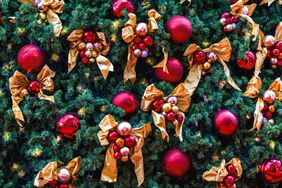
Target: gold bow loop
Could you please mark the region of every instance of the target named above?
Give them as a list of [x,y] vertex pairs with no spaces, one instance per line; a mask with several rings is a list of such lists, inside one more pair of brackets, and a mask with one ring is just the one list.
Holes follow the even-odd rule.
[[[100,32],[96,32],[97,37],[97,41],[101,43],[102,47],[103,48],[99,51],[100,52],[96,51],[97,55],[95,58],[96,64],[97,62],[98,67],[101,72],[104,79],[106,79],[109,73],[114,71],[114,68],[111,62],[104,56],[102,56],[107,54],[110,48],[110,47],[106,40],[104,33]],[[79,30],[75,30],[69,35],[67,40],[71,42],[70,43],[71,49],[69,50],[68,59],[68,72],[71,72],[76,65],[79,52],[79,44],[84,42],[83,36],[84,30],[80,29]]]
[[166,97],[164,97],[164,93],[155,87],[154,84],[149,85],[146,89],[143,95],[141,103],[141,110],[147,112],[151,110],[154,124],[160,130],[162,135],[162,139],[167,139],[167,142],[169,142],[169,136],[166,130],[166,120],[164,115],[155,111],[152,107],[153,103],[156,99],[160,99],[165,100],[169,97],[172,96],[177,98],[177,105],[176,105],[179,109],[178,113],[182,115],[183,119],[181,122],[176,122],[178,123],[174,124],[175,128],[175,136],[179,138],[180,141],[183,141],[182,131],[184,122],[185,120],[185,114],[182,112],[187,112],[189,108],[190,104],[190,96],[189,92],[186,87],[185,84],[181,83],[173,90],[171,94],[170,94]]
[[[29,84],[30,82],[25,75],[18,71],[16,71],[13,76],[9,79],[9,85],[11,94],[12,102],[12,107],[16,121],[20,127],[21,132],[24,128],[21,122],[24,122],[24,118],[21,110],[19,107],[19,103],[24,100],[25,96],[29,95]],[[54,96],[48,96],[43,93],[44,90],[53,92],[54,88],[54,83],[52,79],[55,75],[55,71],[54,73],[46,64],[39,73],[35,81],[39,82],[41,86],[39,92],[37,93],[36,94],[40,100],[47,100],[52,102],[55,103],[55,101]]]
[[[50,182],[54,180],[57,181],[58,181],[58,171],[60,170],[56,161],[52,162],[49,162],[43,169],[39,171],[34,181],[34,186],[37,187],[43,187]],[[69,162],[67,166],[63,167],[64,168],[65,168],[70,172],[71,176],[71,180],[69,184],[68,185],[69,188],[73,188],[75,187],[74,184],[77,180],[78,179],[78,175],[82,165],[81,161],[81,157],[76,157]]]
[[[101,179],[102,181],[106,181],[110,183],[118,181],[117,180],[118,173],[117,164],[117,159],[114,158],[114,143],[110,143],[108,139],[108,138],[110,131],[115,131],[119,122],[114,121],[116,120],[110,115],[106,115],[101,121],[98,126],[102,129],[97,134],[101,145],[104,146],[109,145],[109,148],[107,149],[105,158],[104,165],[101,175]],[[148,123],[141,126],[142,127],[132,129],[131,133],[130,134],[134,136],[136,139],[136,144],[133,148],[129,149],[131,150],[129,154],[130,155],[130,159],[134,165],[135,167],[135,172],[138,182],[138,186],[140,186],[144,181],[144,165],[143,161],[142,148],[144,144],[144,139],[150,134],[151,130],[151,125]]]
[[221,187],[221,185],[224,179],[228,174],[226,167],[228,165],[232,165],[234,166],[236,170],[235,181],[237,181],[241,176],[243,172],[243,168],[242,168],[240,159],[236,158],[232,158],[227,164],[224,158],[223,160],[222,160],[220,165],[212,167],[209,171],[205,171],[202,176],[204,180],[209,182],[213,182],[217,183],[217,187]]
[[267,3],[269,7],[273,2],[278,1],[276,2],[280,5],[282,5],[282,0],[262,0],[260,4],[258,5],[263,5]]
[[62,29],[63,28],[62,23],[57,13],[62,13],[62,7],[64,6],[65,2],[62,0],[43,0],[37,5],[35,2],[35,0],[17,0],[22,3],[27,3],[32,4],[38,8],[39,7],[44,7],[43,10],[38,10],[47,17],[46,18],[49,23],[53,25],[54,29],[54,34],[55,32],[56,37],[59,37]]
[[[125,82],[129,81],[133,83],[136,81],[136,73],[135,69],[138,58],[135,56],[131,47],[133,45],[133,41],[137,35],[136,31],[137,23],[137,18],[135,14],[133,13],[129,13],[128,15],[129,19],[125,24],[124,28],[122,28],[122,38],[126,43],[130,43],[128,47],[127,63],[125,67],[124,72],[123,81]],[[160,20],[161,16],[158,12],[153,9],[152,9],[148,11],[148,22],[147,26],[150,33],[153,33],[158,30],[158,26],[156,20]]]

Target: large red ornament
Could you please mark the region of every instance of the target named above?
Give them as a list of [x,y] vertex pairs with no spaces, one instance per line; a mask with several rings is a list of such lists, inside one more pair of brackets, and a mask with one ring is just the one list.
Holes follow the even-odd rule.
[[38,71],[43,67],[44,63],[45,55],[43,51],[37,46],[32,44],[28,44],[21,48],[19,52],[17,57],[18,63],[21,69],[22,69],[28,73],[32,73]]
[[259,169],[265,181],[269,183],[277,183],[282,182],[282,166],[281,161],[272,157],[272,158],[264,160],[263,165],[262,163],[259,167]]
[[117,93],[116,96],[115,94],[112,100],[112,103],[117,106],[123,108],[126,114],[127,115],[128,115],[132,114],[136,112],[138,108],[138,102],[134,94],[133,94],[129,92],[124,91],[124,92]]
[[166,174],[167,174],[170,176],[176,177],[180,177],[184,175],[190,168],[190,159],[188,155],[180,150],[176,148],[174,148],[169,150],[168,150],[163,157],[162,166]]
[[130,13],[133,13],[135,9],[134,6],[130,0],[117,0],[112,4],[111,8],[113,15],[117,18],[123,17],[122,11],[125,9]]
[[238,122],[237,118],[233,113],[228,110],[221,110],[217,112],[214,118],[214,126],[216,130],[221,136],[225,136],[227,137],[233,135],[237,130]]
[[170,38],[173,42],[178,43],[183,43],[185,42],[191,37],[192,33],[192,25],[188,19],[184,16],[177,15],[172,17],[167,21],[165,25],[166,31],[170,33]]
[[28,89],[31,94],[35,94],[39,93],[42,87],[42,83],[40,81],[34,80],[30,82],[28,88]]
[[247,51],[246,54],[246,58],[244,59],[238,59],[237,62],[238,67],[244,70],[249,71],[247,70],[252,70],[254,68],[256,60],[256,56],[253,52]]
[[162,67],[155,68],[155,74],[157,78],[157,79],[171,83],[173,83],[177,82],[182,78],[183,72],[183,67],[181,63],[177,58],[171,57],[168,60],[166,65],[169,73],[164,72]]
[[62,116],[57,120],[56,125],[56,129],[60,136],[67,138],[74,138],[76,134],[76,132],[79,128],[80,127],[79,122],[79,120],[77,116],[69,113]]

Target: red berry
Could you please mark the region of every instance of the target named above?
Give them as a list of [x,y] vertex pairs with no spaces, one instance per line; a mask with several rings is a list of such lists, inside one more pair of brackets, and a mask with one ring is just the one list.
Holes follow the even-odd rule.
[[83,50],[81,50],[79,54],[81,58],[85,57],[85,51]]
[[194,56],[197,62],[199,63],[203,63],[206,59],[206,55],[203,51],[199,51],[197,52],[196,52]]
[[277,64],[277,66],[282,66],[282,60],[279,60]]
[[161,99],[157,99],[153,101],[153,110],[157,112],[161,112],[163,104],[166,103]]
[[226,18],[226,26],[228,24],[232,24],[233,23],[232,18]]
[[58,182],[57,180],[53,180],[48,183],[49,187],[54,188],[57,186]]
[[84,58],[83,56],[82,61],[83,64],[87,64],[89,61],[89,59],[85,57]]
[[120,152],[115,152],[114,154],[114,158],[117,159],[117,160],[122,158],[122,156]]
[[227,27],[225,25],[223,28],[223,32],[226,33],[230,32],[229,31]]
[[141,51],[146,49],[146,45],[144,43],[140,43],[139,46],[138,46]]
[[278,50],[282,51],[282,41],[277,41],[275,45]]
[[265,118],[269,120],[270,119],[272,118],[272,113],[269,111],[267,111],[264,115]]
[[220,17],[223,18],[227,18],[225,19],[229,18],[229,13],[227,12],[223,12],[225,13],[222,13]]
[[231,19],[233,23],[236,23],[238,21],[238,17],[236,16],[232,16]]
[[272,50],[272,54],[277,57],[281,56],[280,55],[280,53],[279,49],[276,48]]
[[68,188],[68,185],[66,184],[62,184],[58,187],[61,188]]
[[86,42],[95,42],[95,41],[97,37],[96,33],[95,33],[91,31],[88,31],[84,32],[84,38]]
[[114,145],[113,148],[114,152],[119,152],[120,150],[120,148],[116,145]]
[[33,82],[32,80],[29,84],[28,88],[30,92],[34,94],[39,93],[42,87],[42,83],[40,81],[34,80]]
[[184,118],[184,117],[181,113],[178,113],[176,118],[180,124],[183,120]]
[[233,186],[235,182],[235,178],[233,176],[229,175],[227,175],[226,177],[225,175],[224,181],[225,185],[229,187]]
[[166,116],[166,117],[169,121],[173,121],[175,119],[175,115],[174,112],[169,112]]
[[136,44],[132,44],[131,47],[132,52],[133,51],[137,49],[138,49],[138,45]]
[[226,169],[229,175],[236,176],[237,175],[237,171],[234,165],[230,164],[226,166]]
[[272,56],[272,52],[269,48],[266,55],[267,58],[271,58]]
[[141,37],[137,36],[136,38],[135,36],[134,43],[138,44],[142,42],[142,41]]
[[264,103],[264,106],[262,110],[260,111],[264,112],[268,110],[268,105],[265,101]]
[[152,45],[154,41],[152,37],[148,35],[149,36],[147,36],[143,39],[143,43],[148,46],[151,46]]
[[127,147],[132,147],[136,144],[136,140],[134,136],[130,135],[124,138],[125,144]]
[[109,134],[109,141],[111,142],[115,142],[118,138],[119,136],[117,132],[115,131],[111,132]]
[[255,63],[256,59],[256,55],[252,52],[248,51],[246,53],[246,59],[252,63]]

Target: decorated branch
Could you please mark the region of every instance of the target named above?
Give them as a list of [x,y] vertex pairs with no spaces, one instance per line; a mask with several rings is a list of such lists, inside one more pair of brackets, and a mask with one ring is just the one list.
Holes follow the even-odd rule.
[[135,167],[135,172],[138,182],[139,187],[144,181],[144,166],[143,161],[142,148],[144,144],[144,139],[148,136],[151,131],[151,126],[149,123],[145,124],[141,127],[132,129],[132,125],[127,122],[123,122],[119,123],[110,115],[106,115],[102,120],[99,125],[102,130],[98,132],[98,136],[101,146],[109,145],[109,148],[107,150],[103,168],[101,176],[101,181],[107,181],[111,183],[117,181],[118,172],[117,165],[117,160],[120,160],[124,162],[131,160]]
[[29,95],[33,96],[37,96],[40,100],[46,100],[50,101],[54,103],[55,101],[54,96],[48,96],[44,94],[44,90],[49,91],[53,91],[54,89],[54,84],[52,79],[55,75],[55,71],[54,73],[46,64],[42,69],[37,76],[35,80],[29,81],[27,77],[22,73],[18,71],[15,72],[13,76],[9,79],[9,83],[12,101],[12,108],[17,122],[20,127],[21,130],[25,129],[24,128],[22,124],[23,121],[24,123],[24,118],[21,110],[19,106],[19,103],[24,100],[25,96]]

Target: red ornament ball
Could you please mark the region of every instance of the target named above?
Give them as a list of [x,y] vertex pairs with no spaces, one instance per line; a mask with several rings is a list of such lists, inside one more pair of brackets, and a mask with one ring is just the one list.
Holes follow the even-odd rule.
[[109,133],[109,138],[108,138],[110,142],[115,142],[118,138],[119,136],[117,132],[115,131]]
[[125,9],[130,13],[133,13],[135,9],[133,3],[129,0],[117,0],[112,4],[111,8],[112,12],[114,16],[114,17],[119,18],[123,17],[122,11]]
[[61,188],[68,188],[68,185],[66,184],[62,184],[58,187]]
[[21,48],[19,52],[18,51],[17,60],[19,65],[21,69],[27,72],[27,73],[31,73],[39,71],[43,66],[44,65],[45,55],[41,48],[37,46],[32,44],[28,44]]
[[206,59],[206,55],[203,51],[199,51],[195,53],[194,52],[194,57],[197,62],[199,63],[203,63]]
[[242,69],[247,71],[252,70],[255,66],[256,59],[256,55],[252,52],[248,51],[246,53],[246,58],[244,59],[238,59],[237,62],[238,67]]
[[113,96],[112,103],[117,106],[123,108],[124,112],[125,110],[126,115],[128,115],[132,114],[136,112],[138,108],[138,103],[137,99],[134,94],[133,94],[129,92],[123,91],[125,92],[120,92]]
[[97,38],[97,34],[95,32],[91,31],[86,31],[86,33],[85,31],[83,35],[86,42],[91,43],[95,42]]
[[173,121],[175,119],[175,115],[174,112],[169,112],[166,117],[169,121]]
[[219,110],[214,117],[214,126],[217,132],[222,136],[228,137],[229,136],[233,135],[237,130],[238,124],[238,120],[237,118],[231,111],[227,110]]
[[173,42],[178,43],[184,43],[191,37],[192,33],[192,25],[188,19],[185,16],[177,15],[172,17],[166,22],[165,27],[167,32],[170,33],[170,38]]
[[50,188],[56,188],[56,187],[58,183],[58,181],[57,180],[53,180],[48,183],[48,184]]
[[267,111],[264,115],[267,120],[271,119],[272,117],[272,113],[269,111]]
[[230,3],[233,4],[237,2],[239,0],[229,0]]
[[177,82],[182,78],[183,72],[183,67],[181,63],[177,58],[171,57],[170,57],[166,65],[169,73],[166,73],[163,69],[162,67],[155,68],[155,75],[159,80],[164,81],[171,83],[173,83]]
[[122,156],[120,152],[115,152],[114,154],[114,158],[117,159],[117,160],[122,158]]
[[76,134],[76,132],[79,128],[80,127],[79,120],[77,116],[73,114],[67,113],[59,118],[56,123],[56,129],[59,134],[63,137],[68,138],[74,138]]
[[120,151],[120,147],[114,144],[113,148],[114,152],[119,152]]
[[273,158],[271,158],[264,160],[263,165],[262,163],[259,167],[259,169],[265,181],[269,183],[277,183],[282,182],[282,166],[281,161],[272,157]]
[[147,36],[143,39],[143,43],[148,46],[149,46],[153,45],[154,39],[150,36],[149,35]]
[[42,88],[42,83],[40,81],[34,80],[30,82],[28,88],[28,89],[31,94],[35,94],[39,93]]
[[169,150],[168,150],[163,157],[162,166],[166,174],[170,176],[176,177],[180,177],[184,175],[190,168],[190,159],[188,155],[180,150],[181,149],[174,148]]
[[127,147],[132,147],[136,144],[136,140],[134,136],[132,135],[130,135],[124,138],[125,144]]
[[282,51],[282,39],[281,41],[277,41],[275,45],[278,50]]
[[225,185],[229,187],[233,186],[235,182],[235,178],[233,176],[229,175],[228,174],[225,178],[224,176],[224,180],[223,180]]
[[229,163],[226,167],[226,169],[229,175],[236,176],[237,175],[237,171],[234,165],[230,164]]

